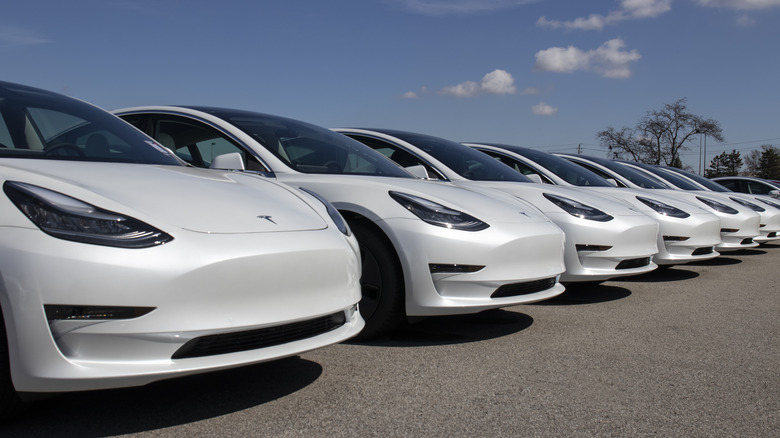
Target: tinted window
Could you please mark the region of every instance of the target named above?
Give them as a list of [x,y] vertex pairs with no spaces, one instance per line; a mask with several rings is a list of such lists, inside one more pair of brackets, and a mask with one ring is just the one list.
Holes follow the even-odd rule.
[[291,168],[304,173],[354,174],[413,178],[409,174],[382,155],[368,147],[350,138],[321,127],[290,119],[262,114],[240,111],[230,111],[217,109],[199,108],[231,123],[253,138]]
[[530,180],[518,172],[480,152],[466,146],[440,138],[417,134],[387,131],[392,135],[417,147],[435,158],[457,174],[467,179],[482,181],[501,181],[530,182]]
[[0,150],[0,157],[9,157],[89,161],[101,161],[182,165],[171,153],[129,125],[102,110],[80,101],[44,91],[0,82],[0,141],[3,146]]

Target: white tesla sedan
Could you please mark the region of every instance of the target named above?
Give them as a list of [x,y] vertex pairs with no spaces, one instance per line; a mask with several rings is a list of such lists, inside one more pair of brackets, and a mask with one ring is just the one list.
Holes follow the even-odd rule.
[[652,260],[659,265],[671,265],[715,258],[720,254],[713,248],[720,243],[720,218],[696,205],[658,193],[649,193],[643,190],[615,187],[596,174],[584,168],[552,154],[517,146],[485,143],[465,143],[468,145],[508,165],[523,174],[544,183],[549,184],[578,187],[620,199],[659,222],[660,230],[657,241],[659,252]]
[[20,393],[47,393],[135,386],[167,378],[261,362],[297,354],[351,338],[365,326],[358,312],[360,267],[358,243],[334,208],[309,193],[255,175],[190,168],[160,145],[116,117],[84,102],[25,86],[0,81],[0,181],[3,190],[0,229],[0,418],[12,415],[21,402]]
[[622,202],[572,188],[551,186],[543,187],[532,183],[522,175],[486,155],[460,144],[436,137],[394,130],[360,129],[333,129],[360,141],[407,168],[422,169],[427,180],[450,181],[458,186],[487,193],[501,191],[532,203],[566,232],[565,272],[561,280],[565,282],[598,282],[612,278],[649,272],[658,266],[650,259],[658,252],[656,241],[659,227],[656,221],[628,207]]
[[558,279],[563,270],[563,232],[533,207],[514,199],[498,200],[446,184],[430,184],[416,179],[380,154],[354,140],[321,127],[286,118],[246,111],[201,107],[157,106],[116,110],[116,114],[156,139],[194,166],[230,167],[273,176],[282,182],[316,191],[335,206],[347,220],[360,245],[363,270],[361,311],[367,325],[360,336],[365,339],[386,333],[401,324],[407,316],[425,316],[468,313],[546,299],[559,294],[564,290]]
[[753,239],[759,235],[760,216],[752,210],[731,201],[717,200],[712,197],[697,193],[674,189],[659,179],[621,163],[608,159],[572,154],[555,154],[588,169],[619,186],[640,189],[647,189],[649,193],[656,193],[660,191],[663,195],[674,197],[697,205],[701,205],[718,216],[721,222],[720,228],[721,242],[715,248],[719,253],[754,247],[758,245]]
[[780,239],[778,235],[780,231],[780,211],[771,200],[774,198],[768,198],[764,201],[752,195],[733,192],[703,177],[678,169],[662,166],[654,166],[638,163],[626,163],[644,171],[649,172],[661,179],[668,184],[678,189],[692,191],[721,200],[732,201],[758,213],[760,217],[759,235],[753,238],[758,244]]

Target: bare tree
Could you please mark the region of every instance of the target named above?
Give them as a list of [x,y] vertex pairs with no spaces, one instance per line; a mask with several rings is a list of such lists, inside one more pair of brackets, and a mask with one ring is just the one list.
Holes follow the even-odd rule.
[[724,141],[721,127],[717,121],[692,114],[687,111],[686,99],[682,98],[671,104],[667,104],[660,110],[649,110],[633,129],[625,127],[617,131],[612,127],[596,134],[603,147],[607,147],[612,158],[624,158],[651,164],[663,164],[676,167],[684,167],[680,158],[680,152],[688,149],[688,145],[699,134],[706,135],[719,142]]

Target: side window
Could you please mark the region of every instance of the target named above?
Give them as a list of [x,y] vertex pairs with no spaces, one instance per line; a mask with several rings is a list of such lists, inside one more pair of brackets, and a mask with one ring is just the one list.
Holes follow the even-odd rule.
[[749,193],[754,194],[760,194],[765,195],[769,193],[771,189],[767,186],[763,184],[752,181],[747,181],[747,182],[749,189]]
[[738,186],[737,185],[736,181],[732,180],[718,180],[717,183],[733,191],[740,191]]
[[14,148],[14,143],[11,137],[10,133],[1,112],[0,114],[0,147],[10,148]]
[[572,161],[576,164],[581,166],[586,169],[591,171],[591,172],[595,173],[604,179],[608,180],[612,180],[616,182],[619,187],[626,187],[624,184],[617,180],[607,173],[593,166],[577,161]]
[[246,170],[267,171],[259,161],[249,154],[235,142],[217,129],[199,122],[182,117],[170,116],[162,116],[156,118],[153,122],[152,136],[162,145],[171,150],[180,158],[192,165],[197,167],[208,168],[215,157],[230,153],[239,153],[242,157]]
[[541,174],[527,164],[508,156],[492,151],[486,151],[480,149],[480,151],[494,158],[504,164],[512,168],[516,171],[526,176],[534,174],[538,175],[544,184],[554,184],[549,178],[542,174]]
[[404,168],[421,165],[425,168],[430,179],[446,179],[437,172],[434,168],[411,153],[397,146],[382,141],[367,137],[359,136],[352,136],[352,137],[385,156],[398,165]]

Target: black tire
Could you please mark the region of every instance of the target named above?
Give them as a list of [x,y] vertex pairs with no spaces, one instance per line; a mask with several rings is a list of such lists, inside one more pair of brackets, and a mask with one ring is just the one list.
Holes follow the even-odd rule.
[[382,233],[360,220],[354,220],[348,223],[358,241],[361,253],[362,272],[361,281],[362,298],[359,306],[361,315],[366,322],[366,326],[355,339],[360,340],[367,340],[384,335],[396,329],[405,322],[405,289],[402,269],[391,244]]
[[2,309],[0,309],[0,422],[4,421],[18,414],[22,409],[23,403],[16,391],[11,380],[9,351],[4,320],[2,314]]

